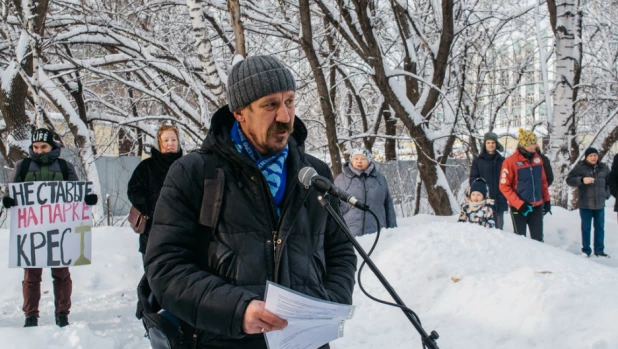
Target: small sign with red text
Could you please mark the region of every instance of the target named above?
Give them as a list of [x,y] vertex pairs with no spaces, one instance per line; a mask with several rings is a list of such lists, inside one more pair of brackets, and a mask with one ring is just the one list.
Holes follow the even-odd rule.
[[92,193],[92,182],[78,181],[39,181],[33,182],[13,183],[9,185],[9,196],[15,200],[15,206],[10,208],[10,221],[9,268],[48,268],[86,265],[91,264],[91,240],[92,220],[91,209],[84,201],[86,195]]

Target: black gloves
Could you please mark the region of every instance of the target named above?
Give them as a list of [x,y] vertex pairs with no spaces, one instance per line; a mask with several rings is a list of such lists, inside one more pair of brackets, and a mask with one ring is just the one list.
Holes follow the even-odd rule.
[[548,213],[552,214],[551,209],[551,201],[545,201],[543,205],[543,215],[546,215]]
[[15,200],[12,198],[8,196],[4,196],[2,200],[2,204],[4,207],[4,208],[8,209],[13,206],[15,206]]
[[524,202],[520,208],[518,210],[519,214],[526,216],[532,212],[533,210],[533,208],[531,204],[526,202]]
[[85,196],[85,200],[86,205],[91,206],[96,205],[98,201],[98,197],[97,194],[89,194]]

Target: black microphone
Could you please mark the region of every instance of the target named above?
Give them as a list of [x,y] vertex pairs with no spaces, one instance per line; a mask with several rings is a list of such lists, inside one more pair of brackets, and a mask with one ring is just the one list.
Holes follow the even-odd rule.
[[353,206],[364,211],[370,208],[353,196],[349,194],[332,184],[328,178],[318,175],[316,170],[311,167],[304,167],[299,171],[298,178],[302,184],[308,187],[313,185],[317,189],[322,192],[328,193]]

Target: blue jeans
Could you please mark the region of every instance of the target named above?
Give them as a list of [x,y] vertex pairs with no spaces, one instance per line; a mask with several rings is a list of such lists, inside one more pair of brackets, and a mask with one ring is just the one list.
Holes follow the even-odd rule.
[[590,247],[591,229],[591,224],[594,219],[594,243],[593,245],[595,254],[604,252],[604,208],[599,210],[583,209],[579,209],[581,220],[582,242],[582,252],[583,252],[589,255],[593,252]]

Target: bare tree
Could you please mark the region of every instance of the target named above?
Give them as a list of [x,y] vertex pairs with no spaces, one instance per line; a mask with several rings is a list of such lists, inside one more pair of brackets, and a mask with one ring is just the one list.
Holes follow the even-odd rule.
[[[454,33],[453,14],[453,2],[449,0],[442,1],[440,9],[432,9],[436,16],[431,18],[432,24],[437,24],[441,31],[435,37],[436,49],[431,49],[428,44],[423,46],[424,54],[430,55],[432,72],[430,82],[419,76],[415,63],[418,52],[410,52],[408,42],[413,39],[410,34],[416,30],[417,40],[426,42],[427,37],[420,31],[411,8],[398,2],[392,1],[389,7],[380,7],[377,3],[370,1],[357,1],[350,3],[346,1],[337,1],[336,6],[326,1],[319,0],[315,2],[330,24],[337,29],[348,45],[372,71],[372,77],[378,89],[384,93],[384,98],[393,110],[397,118],[401,120],[408,130],[417,147],[421,177],[426,186],[432,188],[428,193],[430,204],[437,215],[450,215],[455,209],[456,203],[448,187],[443,173],[436,160],[432,139],[427,136],[427,123],[433,116],[432,111],[438,102],[447,68],[447,64]],[[405,62],[409,62],[402,70],[389,67],[389,58],[379,38],[382,33],[379,18],[390,18],[393,22],[398,21],[399,37],[397,45],[401,45]],[[418,79],[425,85],[423,100],[420,104],[421,88],[415,88]],[[407,82],[408,89],[399,86],[398,78]],[[339,13],[332,13],[336,7]]]
[[244,29],[242,24],[241,15],[240,4],[238,0],[228,0],[228,6],[231,17],[235,40],[235,44],[236,54],[246,58],[247,55],[245,41]]
[[[38,89],[39,81],[32,78],[39,76],[35,72],[39,66],[42,40],[45,29],[45,19],[48,7],[48,0],[37,1],[36,6],[32,1],[2,0],[1,36],[4,42],[3,51],[7,52],[6,59],[6,64],[0,75],[0,110],[7,126],[5,130],[10,135],[6,139],[9,143],[1,145],[2,154],[11,164],[25,157],[27,153],[28,141],[34,118],[27,115],[26,108],[29,87],[34,83]],[[37,111],[41,112],[39,101]],[[35,99],[38,103],[38,94]],[[15,25],[8,23],[12,21]]]
[[[414,141],[419,170],[417,207],[422,213],[451,214],[459,207],[446,181],[447,159],[465,149],[473,156],[479,153],[477,141],[484,132],[500,129],[503,137],[514,134],[521,122],[515,108],[526,106],[534,112],[546,107],[549,127],[545,132],[543,120],[532,120],[529,124],[542,134],[548,131],[556,166],[562,171],[579,158],[579,146],[594,144],[606,155],[618,136],[615,47],[607,44],[615,39],[615,4],[598,1],[560,0],[521,4],[508,1],[447,0],[431,1],[319,0],[294,3],[278,0],[255,2],[196,0],[174,1],[115,0],[75,2],[62,0],[46,3],[43,17],[35,14],[45,6],[29,6],[30,16],[20,7],[29,1],[1,0],[2,10],[0,53],[0,109],[6,127],[0,130],[0,152],[11,162],[23,156],[31,126],[36,120],[54,128],[59,114],[68,130],[64,145],[90,149],[81,155],[84,169],[111,143],[101,145],[94,135],[95,125],[110,125],[119,138],[115,141],[123,154],[140,153],[154,140],[156,130],[162,122],[180,126],[187,144],[198,147],[210,126],[211,113],[226,102],[225,73],[240,56],[263,54],[277,55],[293,71],[298,83],[297,111],[308,126],[307,150],[330,162],[335,175],[341,170],[341,154],[358,145],[385,156],[387,160],[397,159],[397,140]],[[543,96],[532,101],[522,93],[530,85],[543,86]],[[557,35],[554,49],[548,49],[545,26]],[[554,60],[557,67],[555,80],[550,80]],[[539,50],[530,49],[535,35]],[[419,195],[427,195],[428,209]],[[554,194],[561,201],[565,194]]]
[[326,126],[327,137],[332,169],[334,176],[340,175],[342,169],[342,165],[337,140],[335,111],[324,72],[322,70],[322,65],[314,48],[314,43],[310,9],[308,0],[299,0],[299,10],[302,36],[300,42],[302,47],[311,67],[318,90],[320,105]]
[[[618,48],[615,29],[618,24],[618,2],[591,1],[582,9],[583,13],[579,15],[578,30],[584,28],[581,41],[586,43],[582,48],[582,52],[586,56],[588,63],[581,73],[581,80],[578,84],[579,93],[574,101],[578,131],[580,134],[590,136],[582,141],[583,148],[594,146],[598,148],[602,160],[604,156],[612,153],[612,148],[618,139],[618,71]],[[586,21],[586,27],[582,25],[581,20],[585,15]],[[573,162],[582,158],[581,153]]]

